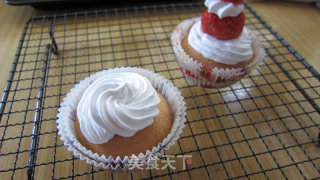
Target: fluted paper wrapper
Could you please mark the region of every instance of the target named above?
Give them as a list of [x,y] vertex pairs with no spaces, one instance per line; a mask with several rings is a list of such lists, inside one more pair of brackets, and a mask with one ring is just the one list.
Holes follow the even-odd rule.
[[[76,156],[90,164],[103,169],[123,172],[135,170],[130,168],[129,167],[128,162],[132,162],[132,160],[137,159],[141,160],[142,159],[146,160],[150,157],[158,157],[161,155],[173,145],[179,137],[185,125],[184,124],[186,120],[185,105],[183,98],[177,88],[168,80],[158,74],[145,69],[128,67],[124,67],[120,68],[116,68],[102,71],[88,77],[81,81],[71,89],[64,99],[58,110],[57,121],[58,134],[61,136],[61,140],[64,141],[64,145],[68,147],[68,150],[72,152]],[[169,103],[173,113],[173,123],[171,131],[165,139],[156,146],[151,149],[132,156],[126,156],[122,159],[119,157],[106,156],[104,155],[100,156],[96,153],[94,153],[80,144],[75,135],[74,124],[75,117],[74,112],[84,92],[93,81],[104,75],[112,73],[117,73],[120,72],[135,72],[149,79],[155,89],[163,95]]]
[[194,59],[187,54],[181,46],[181,42],[184,37],[187,36],[192,25],[201,20],[201,17],[196,17],[184,21],[177,26],[172,33],[171,38],[173,49],[179,65],[180,70],[184,74],[185,78],[189,80],[195,84],[205,87],[212,88],[221,88],[229,86],[240,80],[243,77],[257,67],[264,59],[265,53],[262,43],[257,35],[253,31],[249,30],[249,34],[251,35],[253,43],[253,49],[254,59],[251,63],[246,66],[239,68],[228,68],[206,67],[202,63],[198,63],[196,59]]

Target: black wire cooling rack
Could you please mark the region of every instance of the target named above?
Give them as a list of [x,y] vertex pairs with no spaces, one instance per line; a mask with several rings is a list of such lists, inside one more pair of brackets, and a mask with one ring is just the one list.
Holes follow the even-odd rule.
[[[38,17],[27,20],[0,104],[0,174],[3,179],[20,179],[26,176],[30,179],[73,179],[79,177],[86,179],[142,179],[146,178],[185,179],[238,179],[243,178],[266,179],[308,179],[319,178],[320,152],[318,145],[319,119],[319,94],[320,88],[319,75],[302,57],[247,5],[245,11],[247,26],[259,34],[266,48],[267,56],[263,64],[239,82],[230,87],[217,90],[198,87],[185,80],[179,69],[170,44],[170,35],[175,26],[185,19],[201,15],[204,10],[203,3],[188,3],[135,7]],[[101,170],[91,166],[73,156],[67,149],[57,135],[56,122],[57,110],[64,97],[76,83],[93,73],[106,69],[121,66],[133,66],[145,68],[156,72],[171,80],[179,89],[185,98],[187,109],[187,119],[186,126],[179,140],[166,154],[173,155],[175,168],[165,167],[159,170],[145,170],[122,174]],[[177,155],[193,156],[186,161],[186,167],[183,169],[183,162]]]

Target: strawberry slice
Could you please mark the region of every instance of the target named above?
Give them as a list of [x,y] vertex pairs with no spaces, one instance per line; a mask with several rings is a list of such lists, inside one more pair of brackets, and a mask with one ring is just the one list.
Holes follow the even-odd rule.
[[201,27],[203,32],[215,37],[216,38],[220,40],[228,40],[236,38],[240,36],[245,23],[245,17],[243,12],[241,12],[238,16],[234,17],[225,17],[221,19],[214,13],[209,13],[207,9],[203,14],[201,18]]
[[230,2],[236,5],[242,4],[245,2],[242,0],[221,0],[224,2]]

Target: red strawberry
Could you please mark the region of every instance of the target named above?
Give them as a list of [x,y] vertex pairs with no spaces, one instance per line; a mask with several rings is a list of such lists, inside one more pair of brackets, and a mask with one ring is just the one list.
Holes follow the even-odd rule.
[[242,0],[223,0],[221,1],[228,2],[232,2],[232,3],[237,5],[242,4],[245,2]]
[[221,19],[214,13],[209,13],[207,8],[207,10],[203,13],[201,20],[201,27],[203,31],[204,32],[211,35],[220,40],[226,40],[233,39],[239,37],[242,31],[243,27],[245,23],[245,17],[243,12],[241,12],[238,16],[234,17],[225,17]]

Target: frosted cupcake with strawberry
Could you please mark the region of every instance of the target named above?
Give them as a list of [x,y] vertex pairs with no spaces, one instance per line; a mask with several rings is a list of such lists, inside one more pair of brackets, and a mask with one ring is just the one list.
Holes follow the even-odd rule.
[[245,26],[245,17],[243,11],[244,7],[243,0],[206,0],[205,5],[207,9],[202,16],[186,20],[179,24],[174,30],[171,37],[174,52],[177,58],[181,71],[187,79],[201,86],[212,88],[220,88],[229,86],[238,81],[244,76],[257,67],[264,58],[264,50],[258,36]]

